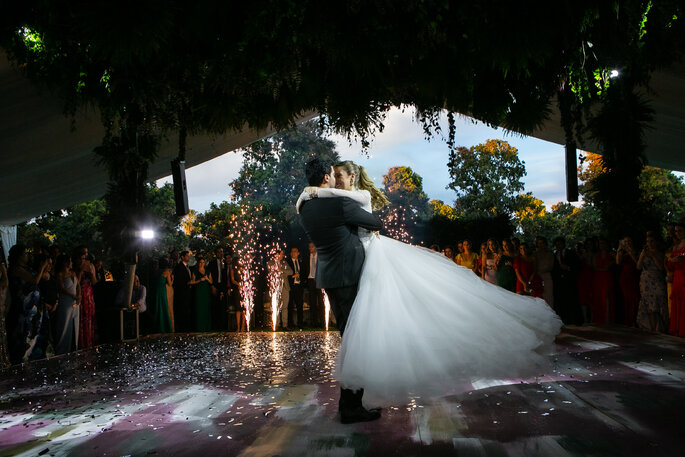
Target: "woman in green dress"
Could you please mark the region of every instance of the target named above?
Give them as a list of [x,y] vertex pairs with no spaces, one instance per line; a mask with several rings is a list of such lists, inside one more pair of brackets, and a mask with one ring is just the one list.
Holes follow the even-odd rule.
[[193,276],[190,282],[194,289],[194,303],[196,322],[196,331],[201,332],[208,332],[211,328],[211,287],[212,281],[211,274],[205,268],[205,260],[200,257],[197,260],[197,265],[193,272]]
[[517,278],[513,265],[516,254],[513,249],[513,246],[510,240],[506,239],[502,243],[503,252],[500,255],[497,262],[497,285],[510,291],[515,293]]
[[169,264],[165,259],[161,259],[159,265],[160,269],[160,273],[155,282],[155,304],[154,313],[155,325],[159,333],[169,333],[173,332],[170,316],[169,317],[167,294],[167,284],[172,285],[171,269]]

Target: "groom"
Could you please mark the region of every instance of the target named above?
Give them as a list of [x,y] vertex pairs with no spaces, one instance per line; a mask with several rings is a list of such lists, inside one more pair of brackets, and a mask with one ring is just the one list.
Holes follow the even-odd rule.
[[[382,224],[378,217],[362,209],[359,204],[348,198],[316,198],[303,203],[300,210],[301,220],[307,234],[315,246],[318,257],[316,275],[316,287],[324,289],[329,298],[339,331],[342,338],[348,317],[356,296],[362,267],[364,260],[364,250],[357,233],[357,228],[361,227],[373,231],[380,230]],[[363,390],[354,391],[342,388],[339,404],[342,424],[374,420],[380,417],[380,410],[366,410],[362,405]],[[306,164],[306,174],[309,185],[322,188],[335,188],[335,180],[332,162],[316,158]]]

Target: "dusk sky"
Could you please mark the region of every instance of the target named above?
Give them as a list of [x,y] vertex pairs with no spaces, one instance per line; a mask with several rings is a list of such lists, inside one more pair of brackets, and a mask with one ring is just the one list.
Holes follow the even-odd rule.
[[[456,197],[454,191],[445,188],[450,181],[447,168],[448,148],[443,138],[435,137],[429,141],[425,139],[422,127],[414,118],[413,110],[407,109],[404,113],[396,108],[388,113],[384,131],[373,138],[368,156],[361,153],[359,144],[348,144],[347,138],[335,136],[330,137],[337,145],[337,149],[343,159],[353,160],[366,168],[368,173],[380,187],[383,175],[393,166],[409,166],[423,178],[423,186],[430,199],[439,199],[451,205]],[[544,201],[547,207],[565,199],[564,166],[564,150],[563,146],[529,137],[513,134],[501,129],[493,129],[467,118],[457,119],[456,145],[468,147],[481,143],[489,139],[503,139],[518,149],[519,157],[525,163],[527,175],[524,179],[525,191]],[[207,210],[211,202],[220,202],[230,198],[229,183],[237,177],[241,166],[242,158],[240,152],[231,152],[186,170],[190,208],[200,212]],[[161,183],[172,181],[169,177],[157,182]],[[447,123],[445,119],[443,131],[447,132]]]

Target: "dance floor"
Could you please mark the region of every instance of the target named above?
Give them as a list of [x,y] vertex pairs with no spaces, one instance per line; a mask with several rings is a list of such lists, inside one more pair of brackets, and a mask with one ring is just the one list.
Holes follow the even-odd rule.
[[337,415],[338,386],[331,376],[339,340],[337,332],[310,332],[182,335],[149,337],[137,343],[104,346],[0,371],[0,455],[109,456],[177,455],[182,456],[525,456],[683,456],[685,411],[685,340],[621,327],[569,327],[558,338],[557,370],[537,380],[496,379],[459,386],[458,393],[432,400],[416,398],[409,404],[386,408],[380,421],[342,426]]

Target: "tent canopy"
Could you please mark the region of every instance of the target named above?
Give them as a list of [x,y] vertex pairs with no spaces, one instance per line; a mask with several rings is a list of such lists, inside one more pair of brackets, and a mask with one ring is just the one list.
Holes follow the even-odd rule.
[[[40,91],[25,78],[9,61],[4,51],[0,51],[0,165],[0,187],[3,197],[0,201],[0,225],[12,225],[49,212],[101,197],[105,194],[108,178],[105,170],[97,165],[93,149],[101,144],[104,131],[96,110],[78,112],[74,122],[63,114],[63,103],[54,95]],[[653,75],[650,91],[647,95],[655,112],[652,128],[646,135],[646,155],[650,165],[685,172],[685,64],[680,63]],[[245,129],[218,136],[198,135],[187,138],[186,167],[191,167],[249,144],[270,134],[272,130],[254,131]],[[155,162],[150,166],[149,175],[151,180],[170,175],[170,161],[177,156],[177,137],[169,136],[162,146]],[[553,110],[549,120],[532,136],[563,145],[565,141],[558,111]],[[596,145],[588,143],[579,146],[588,151],[597,151]]]

